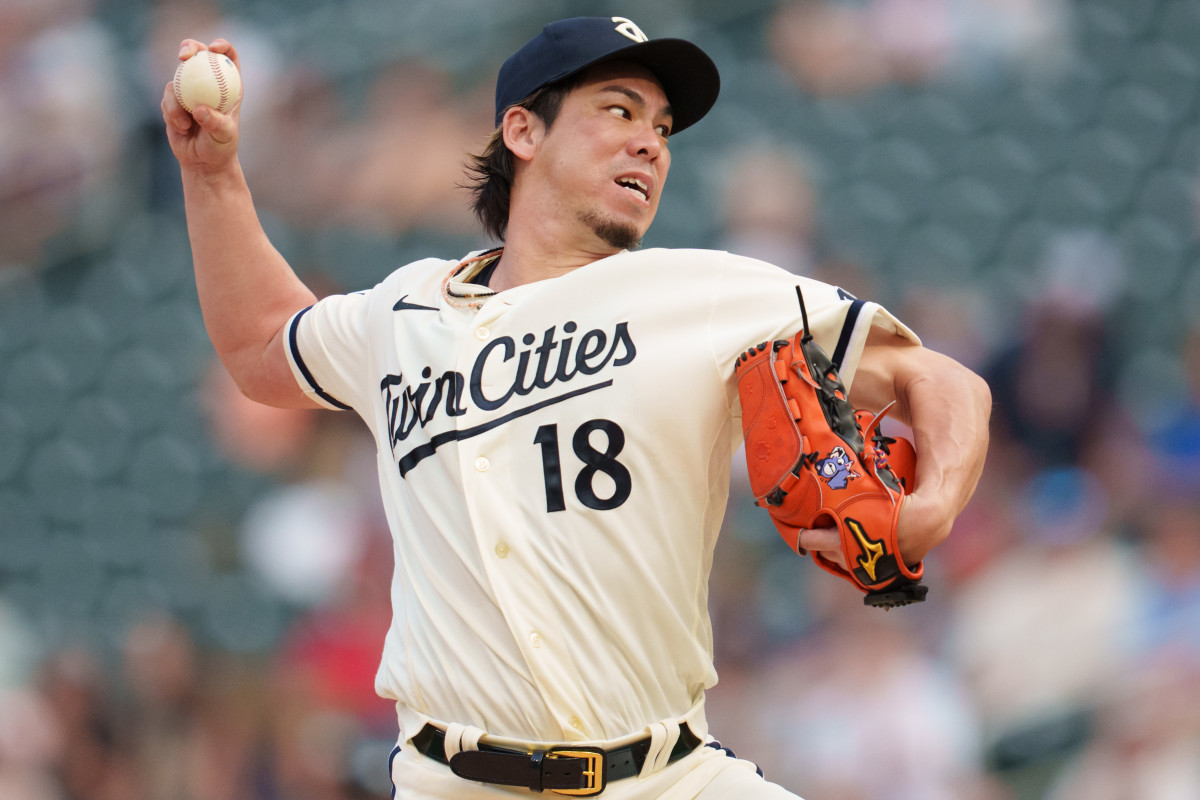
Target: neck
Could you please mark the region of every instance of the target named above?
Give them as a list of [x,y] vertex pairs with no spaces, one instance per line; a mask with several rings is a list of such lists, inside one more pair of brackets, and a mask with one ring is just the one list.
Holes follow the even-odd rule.
[[534,224],[522,224],[520,216],[514,214],[510,218],[502,256],[489,284],[493,290],[500,291],[530,283],[564,275],[582,266],[615,254],[621,250],[603,243],[589,230],[584,237],[576,224],[573,231],[559,230],[561,223],[557,220],[540,219]]

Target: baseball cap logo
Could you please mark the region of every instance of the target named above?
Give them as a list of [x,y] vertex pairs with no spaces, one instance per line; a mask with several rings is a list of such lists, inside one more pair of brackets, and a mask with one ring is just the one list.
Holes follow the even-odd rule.
[[648,41],[648,38],[635,23],[626,18],[620,17],[612,17],[612,22],[617,23],[616,31],[635,42],[639,43]]

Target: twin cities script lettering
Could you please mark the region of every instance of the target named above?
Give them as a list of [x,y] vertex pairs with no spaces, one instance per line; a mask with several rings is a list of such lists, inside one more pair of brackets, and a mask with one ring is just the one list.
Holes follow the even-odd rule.
[[[468,377],[454,370],[435,375],[433,366],[422,367],[417,381],[410,375],[388,375],[379,384],[387,416],[393,454],[418,426],[424,429],[442,413],[447,417],[463,416],[471,406],[484,411],[496,411],[533,392],[558,387],[563,391],[507,413],[477,428],[442,432],[399,460],[402,474],[443,443],[468,436],[578,394],[607,386],[611,381],[581,387],[579,379],[595,375],[608,366],[619,367],[631,363],[637,355],[627,322],[619,322],[610,333],[596,328],[576,337],[577,323],[569,321],[562,325],[562,335],[554,325],[541,334],[525,333],[519,346],[512,337],[504,336],[490,341],[478,354]],[[492,388],[484,388],[485,370]]]

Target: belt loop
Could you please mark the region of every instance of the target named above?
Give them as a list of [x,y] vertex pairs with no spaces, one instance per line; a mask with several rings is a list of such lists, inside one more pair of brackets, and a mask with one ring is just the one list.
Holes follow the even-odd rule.
[[[530,773],[531,779],[529,787],[531,791],[542,792],[544,779],[543,766],[546,754],[546,750],[537,749],[532,752],[530,756]],[[533,781],[533,776],[536,776],[536,785]]]
[[465,751],[475,751],[479,749],[479,741],[484,731],[478,727],[465,725],[457,723],[449,723],[446,728],[444,749],[447,761],[458,753]]
[[461,750],[468,751],[477,751],[479,747],[480,738],[486,733],[480,728],[473,726],[466,726],[462,734],[461,745]]
[[466,726],[458,723],[449,723],[446,729],[444,741],[444,745],[445,757],[449,760],[462,750],[461,742],[463,733]]
[[651,724],[648,729],[651,739],[648,752],[640,773],[640,777],[645,778],[667,766],[672,751],[680,736],[680,727],[678,721],[668,721]]

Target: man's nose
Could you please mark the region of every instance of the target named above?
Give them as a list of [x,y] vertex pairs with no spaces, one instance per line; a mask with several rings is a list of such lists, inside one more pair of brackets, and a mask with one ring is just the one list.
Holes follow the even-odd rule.
[[630,151],[637,155],[646,157],[652,160],[659,156],[663,148],[663,142],[654,125],[649,125],[639,126],[638,132],[630,141]]

